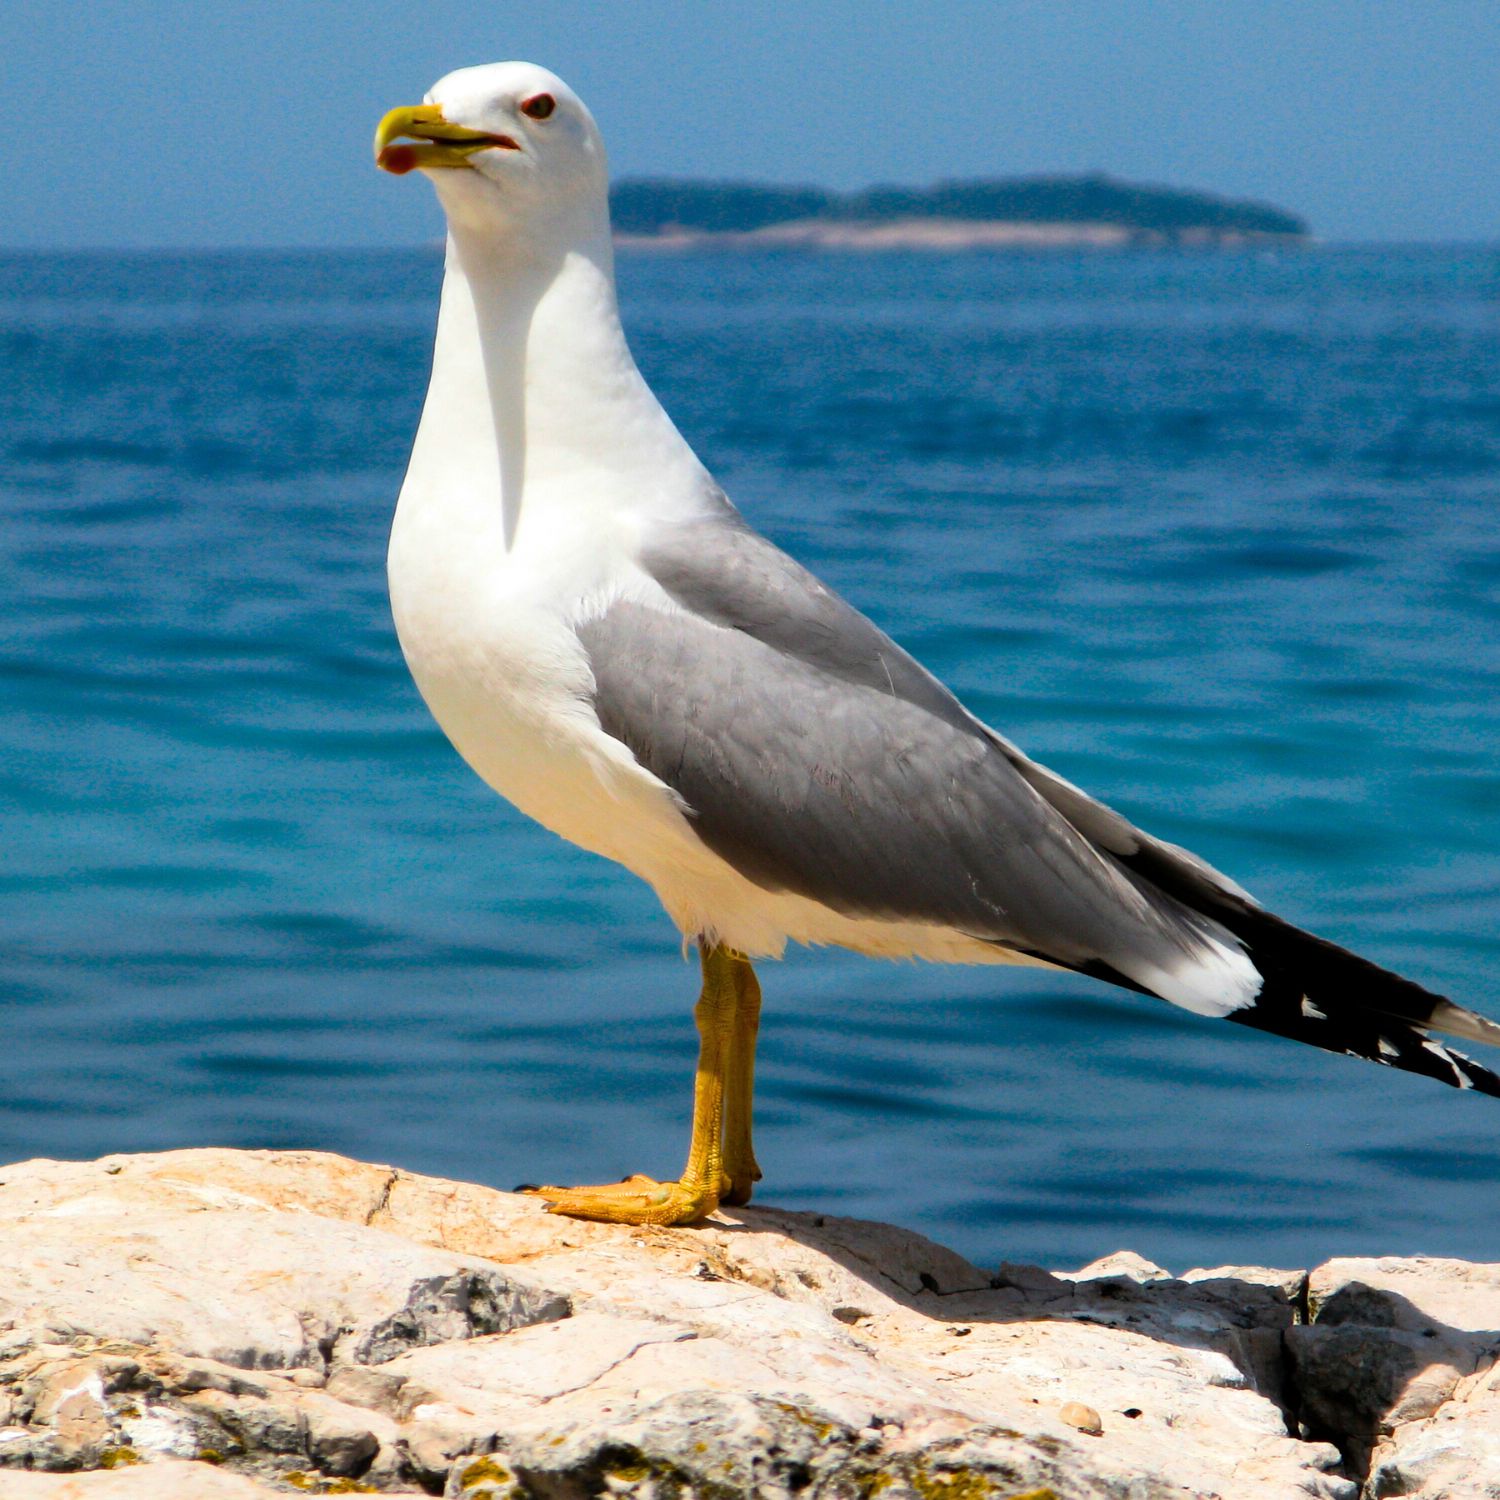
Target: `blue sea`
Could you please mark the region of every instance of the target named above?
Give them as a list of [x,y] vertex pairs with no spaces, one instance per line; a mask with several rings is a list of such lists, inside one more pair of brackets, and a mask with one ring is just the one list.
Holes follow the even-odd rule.
[[[0,591],[0,1160],[216,1145],[319,1148],[497,1185],[676,1173],[687,1141],[697,971],[646,887],[527,823],[471,776],[431,722],[404,669],[387,611],[386,532],[426,383],[441,257],[421,252],[0,257]],[[1500,1016],[1500,253],[1493,249],[1321,248],[1268,253],[628,255],[619,266],[624,313],[642,369],[749,519],[854,600],[1029,752],[1162,836],[1197,849],[1286,917]],[[799,950],[766,967],[758,1124],[766,1203],[895,1220],[988,1264],[1015,1258],[1068,1267],[1126,1245],[1170,1267],[1420,1252],[1500,1260],[1500,1103],[1256,1034],[1072,976],[883,963]]]

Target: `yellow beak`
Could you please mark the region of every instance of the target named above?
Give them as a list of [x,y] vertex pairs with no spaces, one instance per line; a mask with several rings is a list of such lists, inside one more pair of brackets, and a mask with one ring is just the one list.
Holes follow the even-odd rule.
[[[471,165],[469,158],[479,151],[492,148],[516,150],[519,146],[509,136],[490,134],[447,123],[438,104],[392,109],[381,120],[375,134],[374,149],[377,166],[398,176],[415,169],[463,168]],[[420,144],[394,143],[404,137],[412,138]]]

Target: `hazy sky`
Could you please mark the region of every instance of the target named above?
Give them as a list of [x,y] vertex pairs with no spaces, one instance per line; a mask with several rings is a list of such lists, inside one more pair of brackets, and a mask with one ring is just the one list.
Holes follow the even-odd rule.
[[356,3],[279,0],[0,0],[0,82],[10,111],[0,243],[9,246],[359,245],[434,239],[441,223],[430,189],[374,173],[368,148],[374,123],[389,106],[413,102],[451,67],[518,56],[548,65],[577,87],[602,122],[616,175],[705,175],[846,187],[952,176],[1092,170],[1267,199],[1305,214],[1326,238],[1500,239],[1500,4],[1495,0],[961,0],[594,0],[360,0]]

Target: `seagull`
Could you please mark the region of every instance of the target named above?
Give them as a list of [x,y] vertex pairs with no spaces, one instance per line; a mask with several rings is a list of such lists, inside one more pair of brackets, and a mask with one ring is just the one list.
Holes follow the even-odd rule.
[[436,720],[472,770],[529,817],[643,878],[700,957],[699,1044],[689,1156],[677,1181],[638,1175],[608,1185],[532,1188],[551,1212],[619,1224],[683,1225],[748,1200],[760,1172],[752,1145],[753,1068],[762,997],[751,960],[781,955],[789,941],[881,956],[1067,969],[1210,1016],[1500,1097],[1500,1077],[1432,1038],[1432,1031],[1500,1045],[1500,1025],[1282,920],[1194,854],[1150,836],[1001,737],[866,617],[745,522],[675,427],[637,369],[620,323],[614,282],[605,149],[593,116],[566,83],[537,65],[508,61],[448,73],[418,106],[389,111],[375,133],[377,165],[396,176],[420,170],[434,185],[449,227],[431,377],[391,533],[387,570],[394,623],[414,681]]

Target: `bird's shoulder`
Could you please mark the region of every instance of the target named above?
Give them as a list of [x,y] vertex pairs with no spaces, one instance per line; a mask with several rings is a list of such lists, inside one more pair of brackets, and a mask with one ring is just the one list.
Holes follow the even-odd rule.
[[867,688],[917,706],[954,726],[973,732],[979,728],[951,691],[851,603],[753,527],[727,501],[707,514],[654,528],[641,549],[638,561],[658,586],[679,608],[717,627],[741,633],[790,658],[855,687]]

